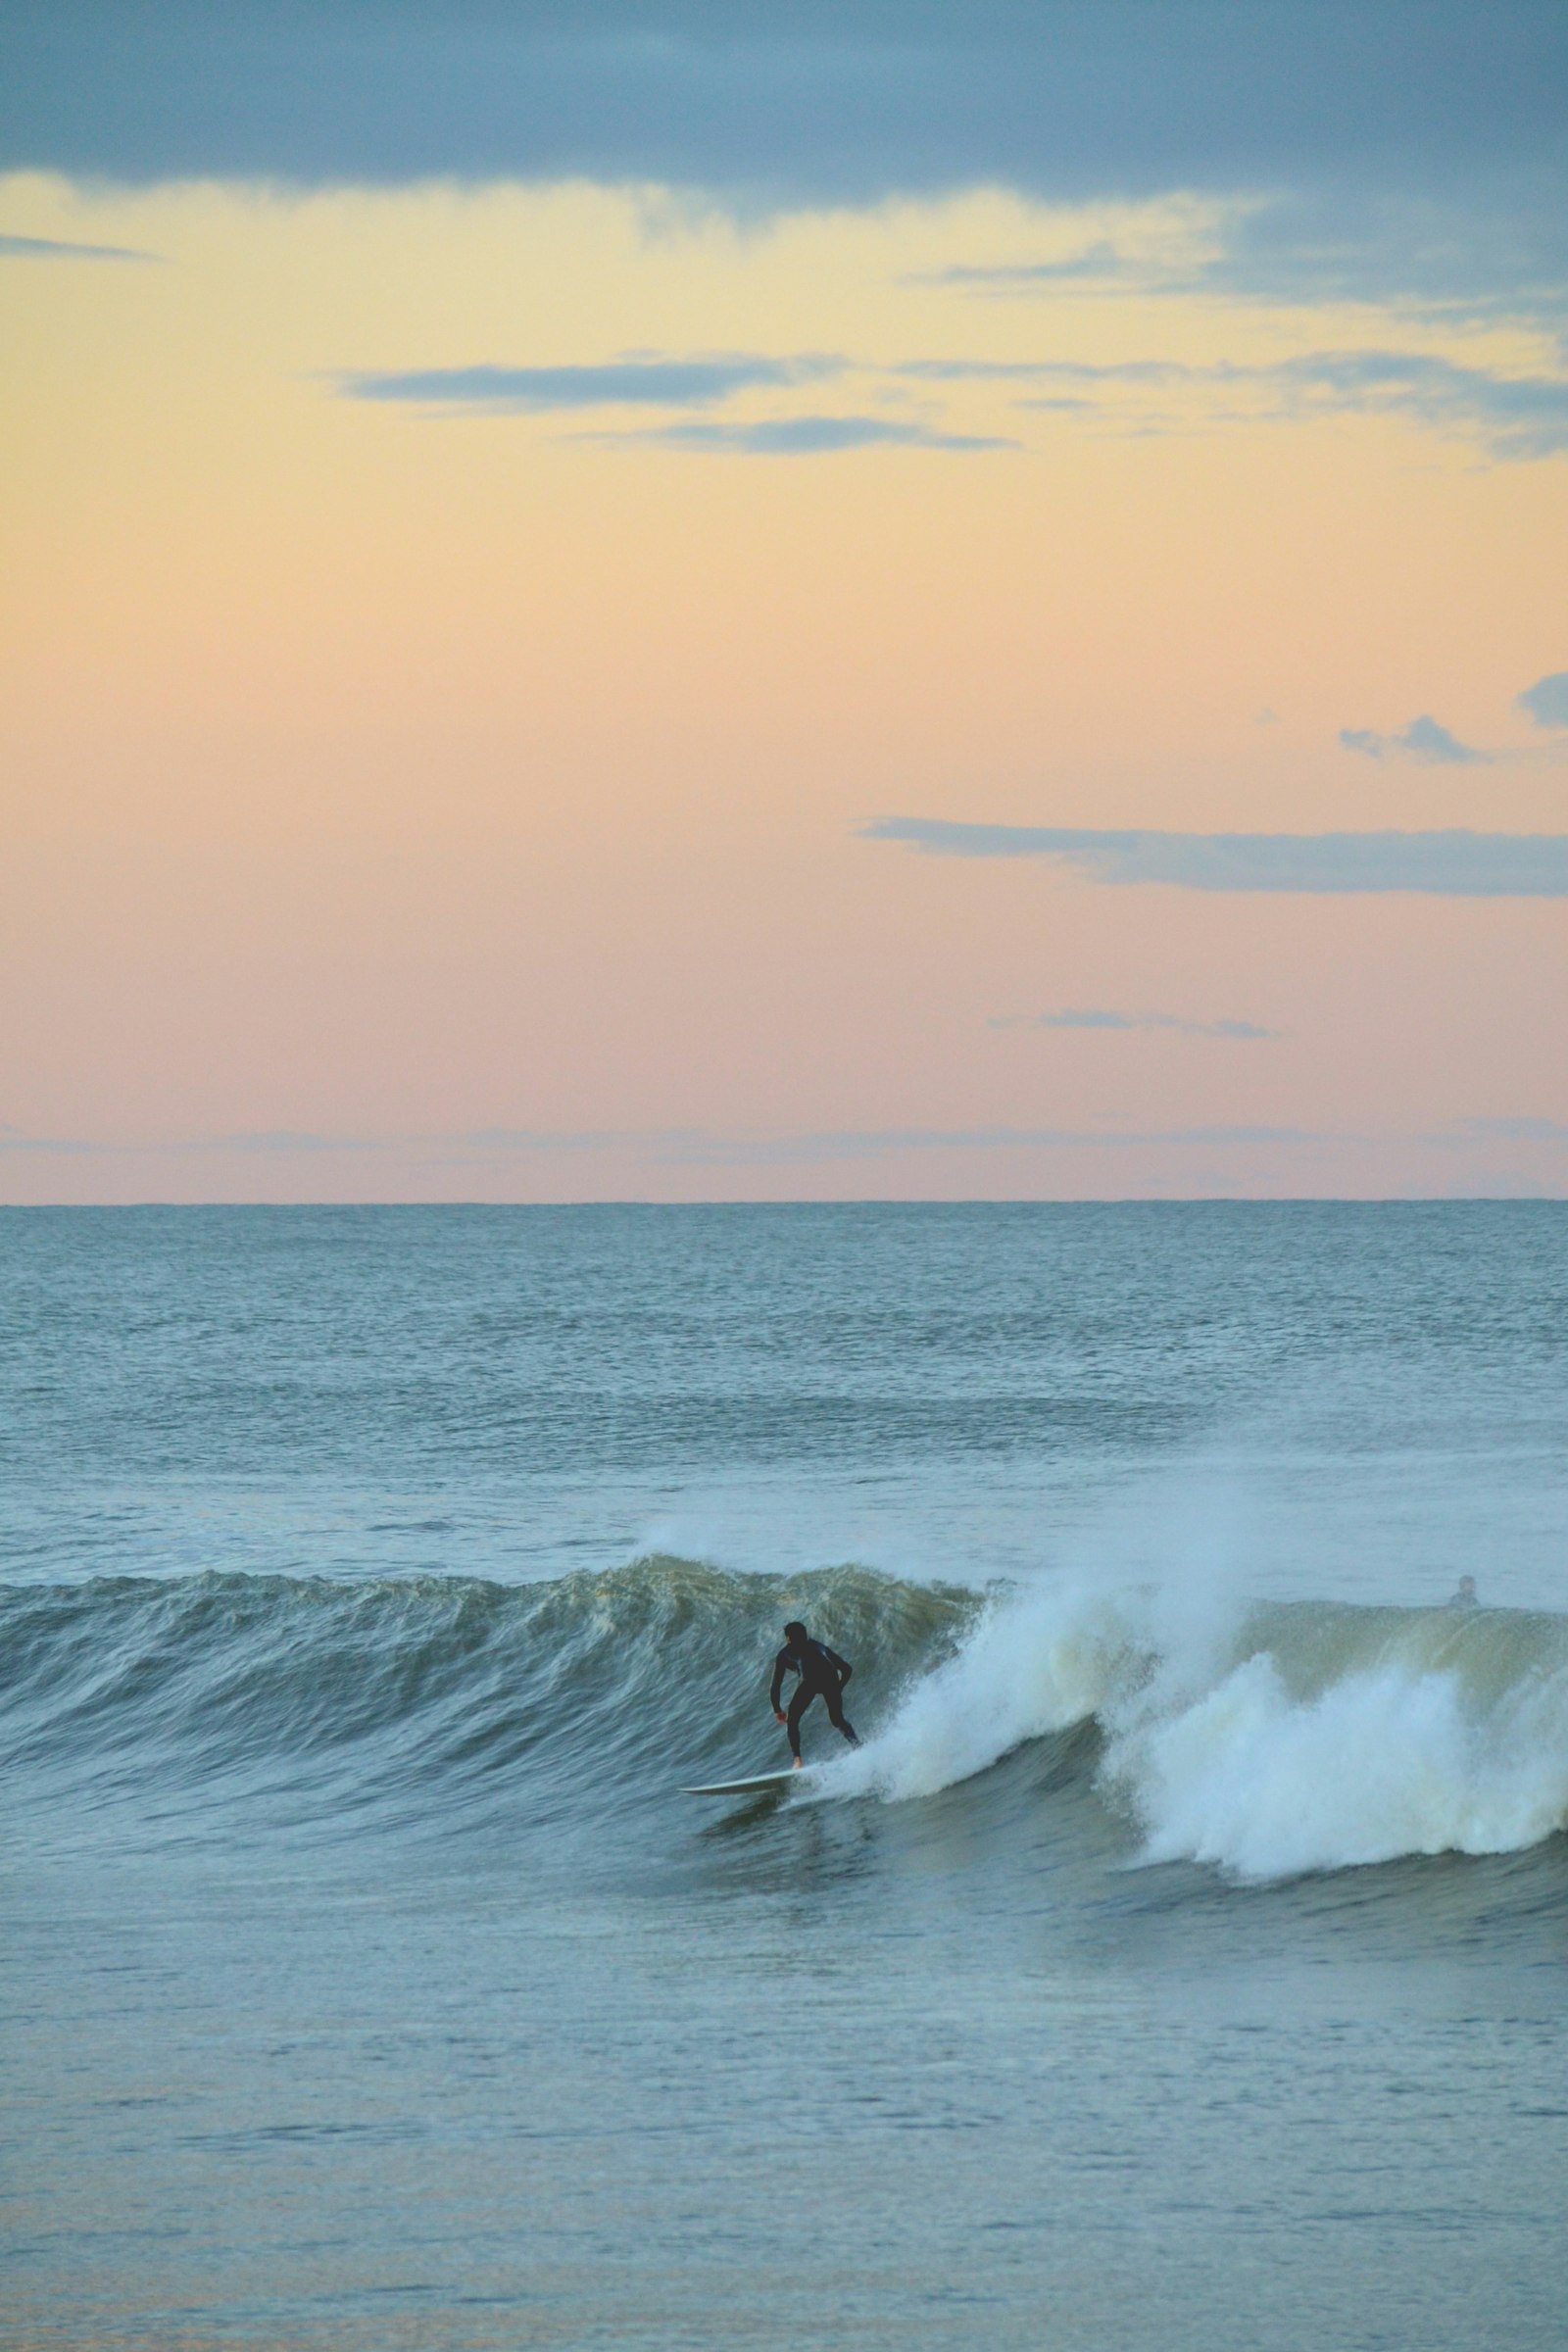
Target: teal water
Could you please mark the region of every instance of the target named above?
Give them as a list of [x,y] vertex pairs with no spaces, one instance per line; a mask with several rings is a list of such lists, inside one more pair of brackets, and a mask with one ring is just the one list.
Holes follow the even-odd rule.
[[[1549,1203],[28,1212],[0,1214],[0,2342],[22,2346],[449,2347],[834,2344],[1293,2352],[1298,2347],[1560,2346],[1568,2298],[1568,1212]],[[678,1785],[782,1761],[764,1686],[783,1617],[801,1613],[856,1661],[857,1756],[808,1717],[806,1784],[782,1802],[692,1800]]]

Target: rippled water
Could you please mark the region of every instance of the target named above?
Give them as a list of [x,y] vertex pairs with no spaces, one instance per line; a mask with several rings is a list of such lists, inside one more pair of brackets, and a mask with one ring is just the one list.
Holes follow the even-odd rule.
[[[9,2343],[353,2348],[813,2343],[1247,2352],[1563,2343],[1568,2172],[1568,1211],[1517,1205],[18,1212],[0,1216],[0,1729]],[[854,1660],[858,1754],[808,1716],[808,1773],[779,1800],[694,1800],[679,1786],[783,1762],[765,1684],[784,1617],[801,1614]]]

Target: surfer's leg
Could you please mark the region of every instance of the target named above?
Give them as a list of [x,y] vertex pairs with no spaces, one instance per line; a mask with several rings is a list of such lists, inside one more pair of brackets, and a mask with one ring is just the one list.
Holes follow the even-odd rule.
[[841,1691],[833,1691],[824,1695],[828,1708],[830,1721],[852,1746],[858,1746],[861,1742],[843,1711]]
[[787,1733],[795,1761],[800,1762],[802,1757],[801,1737],[801,1718],[816,1694],[802,1686],[798,1686],[787,1714]]

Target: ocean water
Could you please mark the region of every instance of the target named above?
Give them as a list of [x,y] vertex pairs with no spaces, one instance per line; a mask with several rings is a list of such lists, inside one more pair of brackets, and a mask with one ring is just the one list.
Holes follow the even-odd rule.
[[[1089,2352],[1562,2352],[1568,2308],[1568,1209],[1551,1203],[11,1211],[0,1219],[0,2342],[9,2347],[499,2352],[501,2347],[1047,2347]],[[725,1803],[680,1787],[785,1762],[765,1685],[784,1618],[801,1614],[853,1661],[857,1753],[808,1716],[807,1773],[781,1796]]]

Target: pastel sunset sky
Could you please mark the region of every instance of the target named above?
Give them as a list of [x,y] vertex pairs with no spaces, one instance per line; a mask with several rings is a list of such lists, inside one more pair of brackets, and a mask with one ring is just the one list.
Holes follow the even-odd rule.
[[24,1201],[1568,1194],[1568,14],[1559,6],[870,1],[538,5],[52,3],[9,10],[0,42],[0,293],[6,324],[0,667],[0,1199]]

